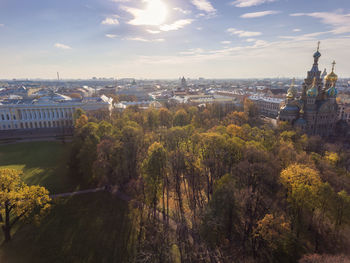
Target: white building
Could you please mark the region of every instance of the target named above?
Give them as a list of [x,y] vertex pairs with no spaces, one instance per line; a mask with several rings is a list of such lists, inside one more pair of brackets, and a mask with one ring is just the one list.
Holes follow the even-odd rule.
[[271,117],[277,117],[281,105],[284,101],[285,100],[278,98],[267,97],[261,96],[250,96],[249,99],[256,105],[258,109],[260,114],[264,116]]
[[112,99],[105,96],[102,96],[98,98],[85,98],[82,100],[72,99],[66,96],[58,94],[54,94],[37,99],[11,100],[5,100],[0,102],[0,130],[32,129],[39,128],[48,128],[69,127],[73,127],[73,116],[76,109],[80,108],[86,111],[105,109],[110,111],[112,108]]

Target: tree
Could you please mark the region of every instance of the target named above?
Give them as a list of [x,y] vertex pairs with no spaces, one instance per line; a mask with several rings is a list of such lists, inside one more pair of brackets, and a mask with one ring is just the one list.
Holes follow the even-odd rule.
[[187,113],[184,109],[182,109],[178,110],[175,114],[174,119],[174,126],[184,126],[188,124],[189,124],[189,117]]
[[304,212],[307,211],[313,212],[319,204],[319,192],[322,186],[322,182],[319,175],[318,171],[304,165],[294,164],[289,166],[281,172],[280,178],[282,183],[287,189],[287,200],[291,207],[292,225],[292,229],[295,229],[297,238],[301,230],[302,224],[302,217]]
[[88,123],[88,117],[84,114],[75,119],[75,129],[78,130],[82,128],[82,127]]
[[233,124],[240,126],[247,123],[248,122],[248,118],[246,114],[243,112],[239,112],[235,111],[229,114],[225,117],[224,122],[226,125]]
[[256,105],[255,106],[254,102],[247,98],[244,101],[244,111],[248,117],[249,118],[254,118],[258,116],[258,109]]
[[11,229],[20,219],[31,216],[47,210],[50,206],[49,202],[50,202],[49,192],[44,187],[36,186],[29,186],[22,182],[19,171],[11,169],[0,169],[0,221],[5,238],[5,242],[11,241]]
[[238,236],[238,232],[240,228],[238,206],[234,196],[235,188],[235,184],[234,180],[231,175],[227,174],[218,180],[215,184],[213,196],[209,203],[204,215],[202,223],[201,232],[206,241],[212,246],[216,246],[224,243],[225,240],[232,242],[234,238]]
[[75,120],[79,119],[82,115],[86,115],[86,112],[83,110],[79,108],[75,110],[74,115],[74,120]]
[[159,111],[159,117],[160,125],[165,127],[170,128],[172,124],[172,116],[171,112],[167,109],[165,108],[161,108]]
[[272,214],[266,214],[262,219],[257,222],[257,225],[254,230],[254,235],[257,240],[257,245],[256,249],[260,258],[266,257],[265,260],[266,261],[272,262],[271,254],[275,256],[275,262],[285,262],[282,260],[287,257],[291,258],[291,255],[288,255],[289,251],[288,246],[291,242],[291,234],[290,223],[285,219],[284,215],[277,216]]
[[[164,185],[163,181],[163,177],[166,172],[166,152],[163,146],[160,143],[156,142],[149,147],[148,151],[148,155],[143,164],[145,184],[146,188],[146,194],[147,200],[153,209],[153,217],[156,218],[156,211],[158,200],[158,198],[161,193],[162,186]],[[164,210],[164,204],[163,207]]]

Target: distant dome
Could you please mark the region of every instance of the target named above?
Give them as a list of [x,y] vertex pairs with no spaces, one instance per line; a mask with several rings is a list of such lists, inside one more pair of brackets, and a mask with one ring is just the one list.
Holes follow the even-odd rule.
[[287,94],[287,98],[292,98],[296,97],[297,93],[297,88],[294,86],[292,86],[288,89]]
[[321,53],[318,51],[316,51],[313,56],[315,58],[320,58],[321,57]]

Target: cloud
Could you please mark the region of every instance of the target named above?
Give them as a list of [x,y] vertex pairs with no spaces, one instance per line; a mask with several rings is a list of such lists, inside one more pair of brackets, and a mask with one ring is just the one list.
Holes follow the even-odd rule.
[[108,38],[115,38],[118,36],[114,34],[106,34],[105,36]]
[[350,13],[348,14],[335,13],[327,12],[316,12],[312,13],[298,13],[290,14],[290,16],[298,17],[299,16],[307,16],[320,19],[322,23],[330,26],[334,29],[331,32],[334,34],[338,34],[349,33],[350,31]]
[[0,24],[0,27],[4,27],[5,25],[4,24]]
[[69,46],[61,43],[55,43],[54,46],[55,47],[59,49],[63,49],[66,50],[73,49]]
[[171,31],[180,29],[186,26],[187,25],[191,24],[194,20],[192,19],[181,19],[183,20],[178,20],[173,23],[169,25],[165,24],[160,26],[160,30],[165,31]]
[[151,34],[158,34],[162,32],[159,30],[153,30],[147,29],[146,31]]
[[124,38],[124,40],[134,41],[145,42],[163,42],[166,40],[161,38],[157,39],[147,39],[140,37],[127,37],[129,38]]
[[249,38],[244,41],[249,42],[253,42],[257,40],[254,38]]
[[217,10],[214,8],[210,1],[206,0],[191,0],[192,4],[199,10],[203,11],[207,13],[212,13],[210,14],[216,13]]
[[301,29],[297,28],[296,28],[292,30],[294,31],[292,32],[298,32],[303,31]]
[[[273,42],[257,41],[250,45],[246,45],[230,47],[225,47],[217,49],[199,50],[193,49],[185,50],[174,55],[142,56],[138,57],[135,63],[144,67],[148,65],[158,69],[157,73],[163,72],[165,78],[168,74],[179,75],[178,72],[191,71],[192,77],[199,76],[204,76],[208,78],[256,78],[286,76],[292,76],[303,77],[311,66],[313,61],[312,56],[314,52],[316,44],[314,40],[302,41],[285,40]],[[323,58],[320,63],[327,63],[333,59],[337,59],[339,65],[343,65],[336,74],[341,76],[348,75],[349,71],[345,66],[350,57],[350,53],[343,54],[342,50],[346,49],[350,44],[350,38],[335,38],[333,39],[324,39],[322,45],[328,47],[326,52],[322,52]],[[259,70],[252,71],[252,65]],[[180,63],[181,69],[177,68]],[[282,62],[280,57],[284,57]],[[221,65],[219,68],[218,63]]]
[[240,16],[242,18],[254,18],[263,17],[269,15],[278,14],[281,12],[279,11],[268,10],[268,11],[255,12],[251,13],[246,13]]
[[284,39],[296,41],[303,41],[316,40],[316,37],[330,33],[330,31],[325,31],[323,32],[317,32],[311,33],[295,36],[279,36],[279,38]]
[[184,51],[179,52],[180,55],[196,55],[201,54],[205,52],[205,50],[201,48],[193,48],[195,49],[191,49]]
[[128,22],[129,24],[138,26],[141,25],[150,25],[157,26],[163,24],[166,19],[168,11],[167,7],[162,0],[144,0],[147,4],[146,8],[144,9],[132,8],[134,7],[121,6],[121,10],[122,9],[127,12],[134,16],[134,18]]
[[104,19],[101,23],[101,24],[106,25],[119,25],[119,21],[117,17],[119,16],[115,16],[113,17],[108,17]]
[[230,28],[226,30],[228,31],[227,32],[231,34],[232,35],[238,35],[240,37],[251,37],[263,35],[262,34],[261,32],[255,32],[240,30],[238,30],[234,28]]
[[246,7],[257,6],[265,3],[269,3],[277,1],[278,0],[237,0],[232,2],[231,1],[231,5],[233,5],[237,7]]
[[224,45],[228,45],[231,44],[231,41],[221,41],[220,43]]
[[176,7],[172,9],[186,15],[190,14],[192,12],[190,10],[186,10],[178,7]]

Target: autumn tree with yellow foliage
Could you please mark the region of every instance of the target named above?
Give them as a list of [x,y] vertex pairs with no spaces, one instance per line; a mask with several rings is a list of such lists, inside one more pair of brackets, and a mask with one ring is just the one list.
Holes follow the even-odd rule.
[[20,171],[12,169],[0,169],[0,222],[5,238],[5,242],[11,241],[11,228],[21,219],[30,217],[35,214],[39,214],[46,210],[50,207],[50,199],[48,190],[40,186],[29,186],[24,183],[20,177]]

